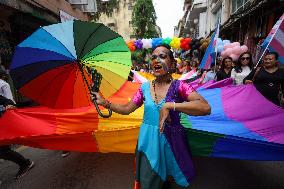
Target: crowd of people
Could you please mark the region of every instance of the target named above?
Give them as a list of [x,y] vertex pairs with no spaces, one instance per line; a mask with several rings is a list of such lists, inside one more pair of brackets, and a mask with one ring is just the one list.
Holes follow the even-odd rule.
[[[176,68],[175,73],[181,74],[185,74],[193,70],[196,71],[196,77],[189,80],[190,81],[194,80],[199,79],[199,83],[205,83],[211,80],[220,81],[228,78],[232,78],[235,85],[254,84],[257,90],[266,98],[273,103],[278,106],[284,106],[283,92],[284,90],[284,69],[280,65],[278,61],[279,55],[275,52],[267,52],[263,57],[261,64],[257,65],[253,62],[253,55],[249,52],[243,52],[239,57],[237,61],[233,61],[233,60],[230,56],[221,59],[217,58],[216,63],[211,64],[210,68],[205,70],[199,68],[199,60],[196,58],[175,58],[176,62]],[[149,69],[141,69],[140,70],[143,72],[147,71],[153,74],[153,70]],[[148,67],[143,65],[143,68]],[[139,70],[139,68],[136,67],[136,70]]]

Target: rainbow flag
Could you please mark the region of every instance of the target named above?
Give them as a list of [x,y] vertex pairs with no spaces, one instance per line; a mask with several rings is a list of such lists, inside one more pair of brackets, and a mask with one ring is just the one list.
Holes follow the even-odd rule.
[[[188,141],[193,155],[228,158],[256,160],[284,160],[284,129],[283,124],[284,110],[265,99],[252,85],[237,86],[227,85],[229,80],[222,84],[222,81],[198,87],[198,91],[208,102],[211,106],[211,115],[205,116],[189,116],[185,114],[180,115],[182,123],[187,129]],[[105,119],[99,117],[94,107],[88,107],[73,109],[53,109],[42,107],[29,108],[9,110],[0,118],[0,145],[9,144],[21,144],[34,147],[55,150],[65,150],[87,152],[100,152],[104,153],[109,152],[134,153],[143,113],[143,106],[130,115],[121,115],[114,113],[111,118]],[[139,84],[127,82],[110,100],[115,103],[126,103],[139,87]]]
[[279,58],[278,59],[281,64],[284,64],[284,21],[283,23],[284,17],[284,12],[283,14],[273,27],[267,37],[264,41],[261,46],[264,50],[264,54],[267,49],[271,52],[276,52],[279,54]]
[[219,28],[220,24],[218,24],[212,37],[208,46],[202,59],[201,63],[199,67],[202,69],[209,69],[211,64],[215,62],[215,58],[217,51],[217,41],[219,34]]

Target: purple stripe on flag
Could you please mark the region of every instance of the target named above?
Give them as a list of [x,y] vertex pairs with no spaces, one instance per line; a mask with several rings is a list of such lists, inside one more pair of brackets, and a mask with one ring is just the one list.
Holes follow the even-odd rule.
[[[284,144],[284,129],[283,124],[284,110],[281,108],[275,105],[260,94],[252,84],[250,85],[245,85],[234,87],[224,87],[222,91],[222,98],[225,114],[231,119],[243,123],[249,130],[254,132],[267,139],[267,141],[282,144]],[[239,103],[244,102],[246,103]],[[273,127],[270,126],[273,125]]]

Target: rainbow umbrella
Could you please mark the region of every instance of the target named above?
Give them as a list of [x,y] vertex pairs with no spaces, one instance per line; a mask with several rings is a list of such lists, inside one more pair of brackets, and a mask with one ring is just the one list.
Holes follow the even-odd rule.
[[[100,91],[105,98],[109,97],[117,91],[126,80],[130,71],[131,61],[131,55],[127,46],[121,36],[102,24],[75,20],[39,28],[39,29],[17,46],[10,69],[13,80],[17,89],[26,96],[43,105],[54,108],[72,108],[85,107],[92,104],[90,94],[94,81],[100,82]],[[99,75],[103,76],[101,82],[96,79]]]

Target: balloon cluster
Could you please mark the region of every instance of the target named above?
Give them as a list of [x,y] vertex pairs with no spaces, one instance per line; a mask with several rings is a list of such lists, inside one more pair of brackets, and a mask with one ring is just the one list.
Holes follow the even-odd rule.
[[200,50],[205,51],[209,44],[211,39],[209,38],[205,39],[200,39]]
[[163,44],[167,44],[168,45],[172,48],[178,50],[183,50],[187,51],[187,50],[191,49],[192,46],[191,45],[193,40],[190,38],[181,38],[173,37],[172,39],[168,37],[166,38],[160,38],[146,39],[130,40],[126,42],[127,45],[130,50],[131,51],[133,52],[138,49],[145,49],[154,48],[159,45]]
[[130,40],[126,42],[127,45],[130,50],[131,52],[132,50],[132,52],[136,50],[135,41],[134,40]]
[[240,55],[241,54],[248,51],[248,47],[245,45],[240,46],[240,43],[238,42],[234,42],[232,43],[228,40],[223,40],[219,38],[217,40],[217,52],[220,53],[221,53],[221,58],[230,57],[234,60],[232,61],[237,61]]

